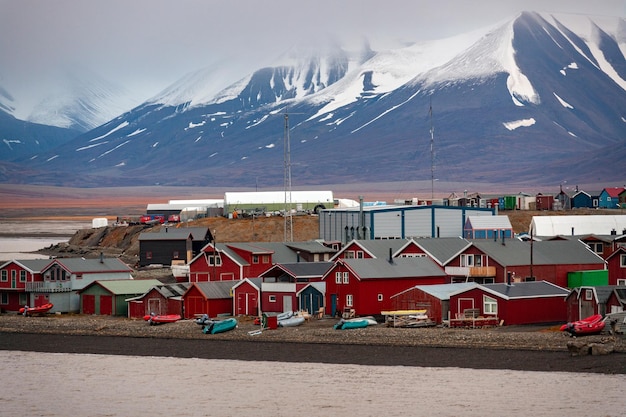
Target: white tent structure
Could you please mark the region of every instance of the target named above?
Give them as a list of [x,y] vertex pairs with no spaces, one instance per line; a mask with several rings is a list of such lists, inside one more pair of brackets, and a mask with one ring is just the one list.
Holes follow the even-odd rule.
[[564,215],[560,216],[533,216],[529,229],[529,233],[534,236],[580,235],[592,234],[603,235],[617,234],[621,235],[626,228],[626,215]]

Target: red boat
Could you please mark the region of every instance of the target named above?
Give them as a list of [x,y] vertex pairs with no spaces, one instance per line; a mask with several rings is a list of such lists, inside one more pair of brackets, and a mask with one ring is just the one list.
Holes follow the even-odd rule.
[[144,316],[144,320],[148,321],[150,325],[152,325],[164,323],[170,323],[175,322],[181,320],[181,316],[176,314],[164,315],[157,315],[153,313],[154,314]]
[[40,306],[34,307],[30,307],[26,306],[19,309],[19,313],[24,315],[25,316],[29,316],[48,313],[53,307],[53,303],[48,303]]
[[571,322],[561,326],[560,330],[568,332],[572,336],[585,335],[598,334],[603,330],[605,326],[605,322],[601,314],[597,314],[588,317],[579,321]]

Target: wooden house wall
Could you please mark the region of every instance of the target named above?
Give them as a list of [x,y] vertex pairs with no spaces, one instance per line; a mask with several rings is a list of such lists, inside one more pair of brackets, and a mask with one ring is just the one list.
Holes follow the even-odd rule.
[[198,315],[206,314],[210,317],[215,317],[219,314],[232,313],[232,298],[229,297],[224,299],[207,299],[194,285],[184,294],[183,299],[184,317],[190,319],[195,317]]
[[567,311],[567,317],[566,321],[570,322],[579,320],[595,314],[604,314],[604,308],[597,303],[592,291],[592,297],[586,297],[587,289],[583,287],[578,291],[572,291],[566,299]]
[[[7,281],[0,281],[0,300],[2,300],[2,294],[6,294],[7,300],[7,304],[0,304],[0,311],[11,312],[17,311],[26,304],[30,306],[28,294],[25,291],[26,282],[44,281],[41,274],[33,274],[28,271],[17,264],[12,262],[5,266],[2,270],[7,271]],[[25,271],[25,281],[20,281],[20,271]],[[12,276],[13,270],[15,274],[15,282],[13,282]]]
[[626,306],[621,303],[615,293],[615,291],[613,291],[608,298],[606,304],[606,314],[620,312],[626,310]]
[[626,256],[626,251],[622,251],[621,253],[618,253],[608,259],[607,262],[608,275],[609,279],[608,285],[618,285],[618,280],[626,280],[626,267],[621,267],[621,256]]
[[[115,298],[113,294],[102,286],[96,284],[84,290],[80,295],[80,310],[81,314],[112,315],[116,309],[114,303]],[[91,306],[93,306],[93,310],[91,310]],[[89,306],[87,309],[84,307]]]
[[[287,311],[294,311],[298,309],[298,301],[295,293],[280,292],[268,291],[263,291],[261,294],[261,305],[263,313],[281,313]],[[285,298],[288,298],[290,301],[291,307],[285,302]],[[271,303],[270,298],[270,297],[275,297],[275,301]]]
[[241,315],[256,316],[260,315],[259,303],[260,299],[259,291],[248,282],[247,281],[233,289],[234,315]]
[[241,266],[228,256],[223,253],[220,253],[221,265],[209,265],[205,256],[198,256],[190,265],[190,271],[189,278],[190,282],[202,282],[228,280],[240,280],[249,276],[247,273],[249,268],[247,265]]
[[236,247],[230,247],[237,255],[244,259],[247,264],[246,273],[243,278],[248,277],[257,277],[271,267],[273,263],[272,260],[272,253],[263,253],[258,255],[258,262],[254,264],[253,257],[254,257],[252,253],[248,251],[242,250]]
[[298,298],[298,310],[304,310],[311,314],[316,313],[319,309],[319,308],[324,306],[324,295],[318,290],[314,287],[308,286],[299,293]]
[[440,299],[417,288],[412,288],[412,289],[403,293],[392,299],[392,310],[405,310],[426,309],[429,318],[438,324],[442,323],[442,319],[447,318],[448,311],[447,310],[449,303],[446,303],[446,310],[444,310],[444,304]]
[[[143,241],[140,241],[140,266],[146,266],[152,264],[172,265],[171,264],[172,259],[187,260],[187,240],[147,240]],[[148,252],[152,252],[152,258],[148,260],[147,255]],[[178,252],[178,257],[174,257],[174,252]]]

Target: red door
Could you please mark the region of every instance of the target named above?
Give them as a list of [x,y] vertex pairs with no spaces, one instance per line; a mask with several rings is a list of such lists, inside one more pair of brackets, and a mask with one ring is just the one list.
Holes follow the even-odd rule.
[[185,318],[193,318],[195,315],[208,314],[208,311],[204,311],[205,307],[204,298],[200,296],[188,296],[185,300]]
[[236,310],[238,315],[258,315],[258,308],[257,297],[256,293],[237,293],[237,303]]
[[100,314],[103,315],[113,315],[113,297],[110,295],[101,295],[100,298]]
[[83,308],[83,314],[95,314],[95,296],[86,294],[82,296]]

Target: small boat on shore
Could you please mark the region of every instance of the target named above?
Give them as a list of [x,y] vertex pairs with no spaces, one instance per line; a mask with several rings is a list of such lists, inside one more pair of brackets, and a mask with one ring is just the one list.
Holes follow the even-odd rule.
[[305,321],[305,317],[301,316],[293,316],[289,318],[281,320],[278,321],[278,326],[281,327],[293,327],[298,326],[304,323]]
[[605,326],[605,322],[601,314],[597,314],[588,317],[584,319],[573,322],[570,322],[561,326],[560,330],[567,332],[572,336],[589,335],[601,333]]
[[53,308],[53,303],[47,303],[40,306],[33,307],[25,306],[19,309],[19,313],[24,315],[25,316],[30,316],[49,313],[48,312]]
[[212,321],[207,325],[204,326],[203,331],[204,334],[214,334],[221,333],[232,330],[237,327],[237,320],[234,318],[228,318],[228,319],[216,321]]
[[371,323],[366,319],[352,319],[348,320],[342,319],[332,327],[336,330],[343,330],[363,328],[367,327]]
[[166,315],[157,315],[153,313],[154,314],[144,316],[144,320],[148,321],[149,325],[153,325],[165,323],[170,323],[175,322],[181,320],[181,316],[176,314]]

